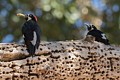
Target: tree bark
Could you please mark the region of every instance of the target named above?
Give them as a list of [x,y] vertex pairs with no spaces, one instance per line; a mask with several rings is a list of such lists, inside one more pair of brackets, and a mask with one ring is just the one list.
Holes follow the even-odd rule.
[[39,50],[36,51],[36,56],[31,58],[26,50],[26,48],[23,44],[9,43],[1,43],[0,46],[0,80],[120,80],[120,47],[105,45],[101,43],[95,42],[89,42],[80,40],[77,40],[73,41],[69,41],[49,42],[41,42],[39,49]]

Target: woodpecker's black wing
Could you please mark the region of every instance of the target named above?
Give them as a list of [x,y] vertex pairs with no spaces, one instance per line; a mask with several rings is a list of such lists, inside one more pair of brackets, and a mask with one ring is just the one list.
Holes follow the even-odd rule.
[[36,43],[35,47],[37,50],[40,44],[40,40],[41,30],[38,24],[37,23],[33,25],[36,26],[35,29],[35,31],[37,35]]
[[40,41],[40,28],[37,23],[37,22],[30,20],[26,22],[25,22],[22,28],[22,31],[24,38],[27,49],[27,50],[29,53],[29,54],[33,56],[34,54],[35,56],[35,52],[38,47],[39,47]]
[[101,42],[107,45],[110,45],[109,41],[104,33],[99,30],[95,29],[96,30],[92,30],[87,33],[87,35],[91,35],[95,37],[95,41]]

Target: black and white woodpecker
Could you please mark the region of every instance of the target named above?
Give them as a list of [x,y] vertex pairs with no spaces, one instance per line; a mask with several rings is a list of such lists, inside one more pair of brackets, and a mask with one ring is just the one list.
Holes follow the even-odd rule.
[[109,41],[104,33],[99,30],[92,24],[84,24],[87,26],[88,32],[86,36],[90,35],[94,37],[95,37],[95,41],[101,42],[105,44],[106,45],[110,45]]
[[32,55],[32,57],[35,56],[35,53],[39,46],[40,42],[40,28],[37,22],[37,17],[35,15],[31,14],[27,14],[27,15],[20,13],[18,13],[17,16],[19,16],[23,17],[26,21],[23,25],[22,28],[22,32],[26,47],[27,47],[27,50],[31,57]]

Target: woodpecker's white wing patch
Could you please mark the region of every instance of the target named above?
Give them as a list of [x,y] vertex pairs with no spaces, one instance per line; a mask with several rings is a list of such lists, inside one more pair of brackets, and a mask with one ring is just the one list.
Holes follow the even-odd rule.
[[105,35],[106,34],[100,34],[102,35],[102,39],[107,39]]
[[35,31],[33,33],[33,40],[30,42],[35,46],[37,39],[37,35]]
[[23,37],[24,38],[25,38],[24,34]]

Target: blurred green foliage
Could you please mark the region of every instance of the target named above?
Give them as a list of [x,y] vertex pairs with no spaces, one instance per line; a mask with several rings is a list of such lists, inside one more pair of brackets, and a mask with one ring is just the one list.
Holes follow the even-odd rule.
[[43,40],[51,41],[64,40],[73,40],[80,39],[84,37],[85,37],[87,30],[86,32],[86,28],[84,25],[85,22],[91,23],[97,26],[97,28],[102,30],[106,34],[109,39],[111,43],[118,44],[120,44],[120,24],[120,1],[118,0],[0,0],[0,30],[1,30],[0,34],[0,38],[1,42],[20,42],[23,40],[21,30],[21,28],[25,20],[16,16],[16,13],[22,13],[26,14],[31,13],[35,14],[38,18],[38,24],[40,25],[42,33],[41,38]]

